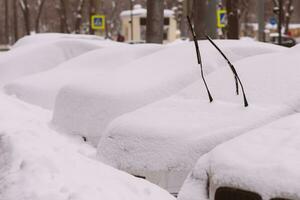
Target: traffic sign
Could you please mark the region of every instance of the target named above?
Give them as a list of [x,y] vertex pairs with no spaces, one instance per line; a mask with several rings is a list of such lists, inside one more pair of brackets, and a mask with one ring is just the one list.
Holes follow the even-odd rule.
[[217,27],[220,28],[224,28],[226,26],[227,22],[227,13],[225,9],[219,9],[221,10],[217,10]]
[[91,18],[91,26],[93,30],[104,30],[105,28],[105,16],[103,15],[93,15]]
[[277,24],[277,19],[275,17],[271,17],[269,21],[270,24],[274,26],[275,25]]

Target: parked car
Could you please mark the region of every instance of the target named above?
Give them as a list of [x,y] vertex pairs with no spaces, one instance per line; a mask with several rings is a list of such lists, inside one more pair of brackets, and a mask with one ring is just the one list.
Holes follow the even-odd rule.
[[[205,89],[202,82],[198,81],[174,96],[149,105],[130,113],[125,114],[114,120],[106,130],[98,146],[98,156],[100,160],[127,172],[144,177],[173,193],[177,193],[186,176],[200,157],[206,154],[218,145],[260,126],[295,112],[299,108],[300,92],[300,69],[298,65],[298,59],[300,52],[298,48],[292,48],[282,52],[251,57],[243,59],[235,63],[238,72],[244,84],[250,106],[244,109],[242,97],[235,96],[235,85],[231,71],[227,68],[222,68],[207,76],[207,82],[214,99],[214,103],[209,103]],[[290,61],[286,65],[286,60]]]
[[[283,34],[282,37],[282,41],[281,45],[287,47],[292,47],[296,45],[297,43],[295,39],[290,36]],[[271,43],[279,45],[279,34],[277,33],[273,33],[271,34],[270,35],[270,41]]]
[[300,160],[299,156],[300,150],[300,114],[298,113],[283,118],[260,128],[256,129],[223,144],[217,147],[205,156],[199,159],[196,165],[185,182],[179,194],[179,200],[270,200],[300,200],[300,187],[299,183],[300,175]]

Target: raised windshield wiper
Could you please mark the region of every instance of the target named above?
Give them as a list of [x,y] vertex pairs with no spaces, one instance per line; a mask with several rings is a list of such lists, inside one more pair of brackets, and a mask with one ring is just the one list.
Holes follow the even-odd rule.
[[221,50],[213,41],[208,35],[205,35],[208,40],[220,53],[228,63],[234,75],[236,84],[236,89],[237,95],[239,94],[238,83],[240,84],[242,90],[244,101],[244,106],[247,107],[249,105],[246,97],[243,85],[240,79],[234,66],[233,65]]
[[189,25],[193,38],[195,46],[197,57],[198,64],[200,65],[201,72],[201,76],[206,88],[208,95],[210,103],[211,101],[212,103],[213,99],[208,87],[206,81],[204,77],[203,68],[200,52],[198,43],[195,31],[194,30],[190,19],[188,15],[187,18]]

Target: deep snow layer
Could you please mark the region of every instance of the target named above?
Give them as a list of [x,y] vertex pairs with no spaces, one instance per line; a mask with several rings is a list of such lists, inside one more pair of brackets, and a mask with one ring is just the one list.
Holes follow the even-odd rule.
[[[72,134],[85,135],[93,144],[97,144],[106,126],[116,117],[173,94],[199,79],[199,67],[197,64],[193,44],[194,43],[190,42],[167,47],[163,50],[132,62],[111,73],[107,73],[104,79],[89,79],[84,83],[70,85],[62,88],[57,97],[54,111],[53,124],[62,131]],[[283,50],[284,48],[272,45],[245,41],[215,41],[220,45],[233,61],[241,59],[245,57],[255,55],[260,53],[275,52]],[[206,41],[199,42],[203,59],[205,73],[207,74],[227,64],[224,60],[212,46]]]
[[77,40],[67,39],[65,40],[59,40],[57,41],[39,44],[33,44],[15,48],[1,55],[0,60],[0,86],[11,81],[26,75],[37,73],[43,71],[48,70],[67,60],[77,56],[88,51],[96,49],[102,46],[81,40]]
[[[187,88],[174,97],[151,104],[136,111],[125,114],[114,120],[107,129],[98,146],[98,155],[101,160],[123,170],[148,170],[181,171],[190,170],[196,162],[198,158],[211,150],[217,145],[263,124],[295,112],[299,110],[300,90],[300,69],[298,65],[299,49],[295,48],[279,53],[261,55],[244,59],[235,63],[246,90],[250,105],[247,109],[243,107],[242,96],[235,96],[235,83],[229,68],[223,68],[207,76],[208,84],[216,100],[211,104],[208,103],[206,92],[200,81]],[[282,65],[288,60],[288,64]]]
[[94,160],[95,150],[86,144],[79,138],[72,138],[58,134],[47,126],[50,119],[50,112],[34,107],[28,105],[10,97],[0,95],[0,200],[97,200],[101,199],[118,200],[169,200],[174,199],[171,195],[159,188],[145,181],[116,170],[99,162]]
[[100,42],[102,47],[103,46],[105,45],[109,46],[116,45],[120,46],[125,44],[115,42],[110,40],[106,40],[102,37],[97,36],[93,35],[72,34],[53,33],[41,33],[37,34],[33,34],[28,36],[26,36],[20,39],[14,44],[12,48],[16,48],[34,44],[42,44],[56,42],[56,41],[69,39],[74,40],[84,40],[84,41],[96,44]]
[[[219,187],[228,186],[244,190],[253,191],[261,195],[264,200],[268,200],[277,197],[289,199],[300,199],[300,183],[299,185],[300,173],[299,169],[300,165],[299,153],[300,151],[300,114],[296,114],[281,119],[258,129],[254,130],[221,145],[216,148],[204,157],[200,159],[186,181],[179,195],[180,200],[214,199],[215,190]],[[209,176],[210,186],[210,196],[208,199],[206,189]]]
[[53,109],[56,97],[60,89],[67,85],[76,83],[80,84],[82,81],[83,85],[87,81],[93,79],[93,80],[102,79],[110,72],[113,72],[124,65],[129,63],[136,59],[150,54],[164,48],[160,45],[140,44],[142,45],[133,45],[115,46],[98,49],[88,52],[63,63],[51,70],[24,77],[5,85],[5,90],[8,94],[12,94],[27,102],[41,106],[48,109]]

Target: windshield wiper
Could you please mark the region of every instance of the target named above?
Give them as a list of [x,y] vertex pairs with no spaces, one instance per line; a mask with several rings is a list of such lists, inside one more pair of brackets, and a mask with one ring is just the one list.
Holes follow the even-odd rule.
[[213,41],[208,35],[205,35],[205,36],[208,40],[219,52],[224,58],[227,62],[231,69],[234,75],[235,79],[236,87],[236,91],[237,95],[239,95],[239,91],[238,87],[239,88],[238,84],[240,84],[242,90],[244,101],[244,106],[247,107],[249,105],[246,97],[243,85],[240,79],[234,66],[233,65],[221,50]]
[[202,61],[201,57],[198,43],[195,31],[194,30],[190,19],[188,15],[187,18],[189,25],[193,38],[195,46],[197,57],[198,64],[200,65],[201,75],[202,79],[204,83],[208,94],[209,100],[211,103],[213,100],[213,99],[208,87],[206,81],[204,77]]

